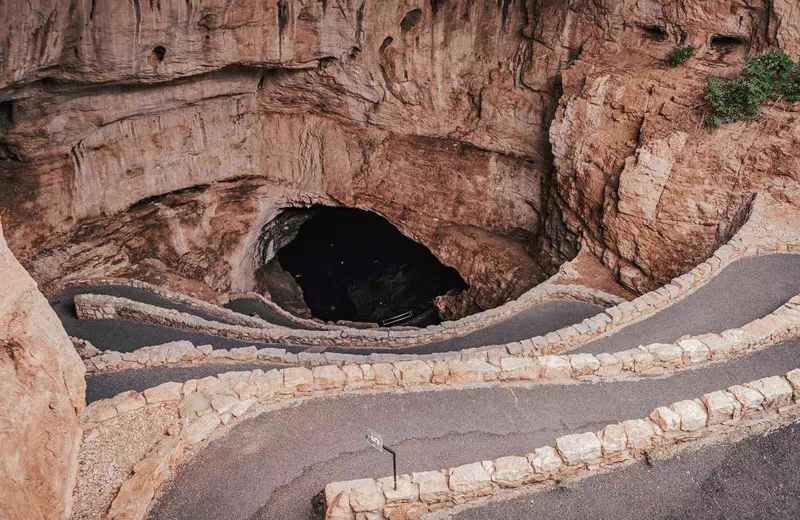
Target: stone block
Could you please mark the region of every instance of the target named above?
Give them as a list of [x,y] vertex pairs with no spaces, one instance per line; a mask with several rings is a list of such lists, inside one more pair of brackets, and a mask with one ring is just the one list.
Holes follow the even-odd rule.
[[794,392],[794,397],[796,400],[800,400],[800,369],[795,369],[786,374],[786,378],[792,387]]
[[712,360],[730,358],[733,351],[733,346],[728,340],[717,334],[707,334],[697,338],[705,344],[709,349]]
[[229,411],[235,405],[239,403],[239,399],[232,395],[228,395],[222,394],[214,397],[211,401],[211,405],[214,410],[221,415]]
[[430,471],[426,472],[412,473],[412,481],[417,484],[419,488],[420,500],[428,504],[443,502],[448,501],[451,497],[451,493],[447,483],[447,476],[443,473],[439,471]]
[[504,357],[500,359],[500,368],[499,379],[504,380],[534,380],[539,378],[541,369],[534,359],[526,357]]
[[623,364],[621,360],[612,354],[606,353],[601,353],[596,356],[600,363],[600,367],[596,372],[596,376],[606,377],[619,375],[621,373]]
[[652,371],[655,364],[655,357],[643,348],[629,350],[634,363],[634,371],[638,373],[644,373]]
[[572,372],[571,364],[569,358],[565,356],[551,355],[547,355],[536,358],[536,362],[540,365],[542,377],[548,379],[567,379],[571,378]]
[[742,406],[731,393],[723,391],[716,391],[704,395],[701,399],[705,405],[708,413],[708,425],[720,424],[735,417],[737,410],[740,412]]
[[296,389],[297,391],[304,392],[312,390],[314,386],[314,380],[312,371],[304,367],[291,367],[283,370],[283,384],[288,389]]
[[375,383],[377,385],[388,387],[397,386],[398,381],[394,371],[393,365],[389,363],[376,363],[371,365]]
[[658,407],[650,414],[650,419],[661,428],[665,432],[679,431],[681,428],[681,417],[677,413],[666,407]]
[[627,437],[624,426],[621,424],[612,424],[607,426],[600,432],[596,435],[601,439],[602,451],[604,456],[617,453],[622,452],[627,448]]
[[569,356],[572,373],[574,377],[586,376],[593,375],[601,366],[600,362],[594,355],[586,353],[580,353],[578,354],[573,354]]
[[702,403],[697,400],[685,400],[673,404],[670,409],[681,417],[681,430],[689,432],[700,430],[706,426],[708,417],[705,409]]
[[500,369],[497,367],[485,361],[478,359],[471,359],[467,361],[454,361],[450,362],[450,381],[453,383],[466,383],[488,381],[496,380]]
[[736,397],[743,407],[744,411],[760,410],[764,402],[764,396],[759,391],[747,386],[741,385],[734,385],[727,390]]
[[404,386],[423,385],[430,384],[433,374],[433,370],[426,362],[420,360],[404,361],[394,363],[394,369],[400,373],[400,385]]
[[480,494],[492,489],[492,485],[491,474],[486,469],[481,462],[476,462],[450,469],[449,482],[449,486],[452,491],[457,494]]
[[709,348],[705,344],[698,340],[694,339],[685,340],[679,341],[678,344],[683,351],[683,362],[688,365],[694,365],[706,362],[710,356]]
[[214,413],[209,413],[198,418],[198,419],[191,421],[184,427],[183,434],[187,442],[191,445],[201,442],[209,437],[217,427],[221,424],[221,420],[218,414]]
[[662,343],[647,345],[647,351],[653,355],[655,363],[660,366],[668,368],[679,366],[682,364],[683,351],[678,345]]
[[341,369],[334,365],[327,365],[316,367],[311,371],[314,379],[314,385],[315,389],[322,390],[342,389],[345,385],[347,380],[346,373]]
[[348,491],[350,506],[355,513],[377,511],[383,508],[385,504],[385,498],[383,493],[377,482],[373,479],[361,479],[347,482],[349,489]]
[[419,500],[419,489],[417,485],[413,483],[410,475],[399,475],[397,481],[397,487],[395,490],[393,477],[385,477],[378,480],[378,483],[381,485],[387,505],[400,503],[415,502]]
[[257,351],[257,359],[261,360],[268,359],[283,359],[286,353],[285,349],[272,348],[266,347],[268,348],[262,348]]
[[622,423],[627,437],[627,447],[631,449],[645,449],[650,447],[654,444],[653,439],[659,436],[662,432],[656,424],[643,419],[627,420]]
[[146,401],[143,395],[133,391],[129,391],[117,395],[111,400],[118,412],[123,413],[137,410],[145,406]]
[[591,432],[567,435],[558,438],[556,442],[557,449],[568,465],[573,465],[591,462],[601,458],[602,454],[602,445],[596,434]]
[[552,475],[559,473],[561,466],[565,463],[555,447],[549,446],[535,449],[533,453],[527,454],[527,459],[537,474]]
[[758,391],[764,396],[764,407],[778,409],[790,404],[793,396],[793,389],[787,380],[779,376],[772,376],[754,381],[745,385]]
[[492,475],[492,481],[501,487],[506,488],[515,488],[529,482],[533,479],[534,471],[531,465],[526,457],[516,456],[509,456],[499,458],[494,460],[494,471]]
[[255,398],[251,398],[240,401],[233,406],[229,411],[231,415],[238,418],[245,414],[257,401]]
[[184,398],[180,405],[179,410],[181,417],[192,417],[204,415],[211,407],[210,403],[204,394],[200,393],[194,393]]
[[180,401],[183,383],[173,382],[167,382],[144,391],[144,396],[148,404],[176,401]]

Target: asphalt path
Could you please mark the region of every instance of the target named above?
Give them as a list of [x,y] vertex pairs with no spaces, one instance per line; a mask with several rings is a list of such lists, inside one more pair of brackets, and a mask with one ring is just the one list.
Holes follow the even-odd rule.
[[287,328],[298,329],[303,329],[304,327],[296,322],[280,314],[259,300],[248,298],[243,298],[232,300],[223,306],[236,312],[250,316],[254,315],[270,323]]
[[191,379],[198,379],[226,372],[237,371],[249,371],[260,369],[265,371],[275,368],[283,368],[287,366],[267,363],[249,363],[239,364],[216,363],[191,366],[163,366],[112,372],[94,375],[87,375],[86,380],[87,385],[86,396],[87,404],[101,399],[114,397],[120,393],[131,390],[140,392],[167,382],[185,382]]
[[155,305],[160,306],[194,314],[202,318],[202,313],[154,296],[149,292],[134,288],[110,287],[70,289],[62,293],[51,301],[51,306],[59,317],[68,335],[89,341],[98,349],[122,352],[130,352],[142,347],[156,345],[178,340],[188,340],[196,346],[205,345],[212,345],[214,349],[229,349],[250,346],[283,348],[292,352],[298,352],[309,348],[305,346],[281,345],[270,343],[257,343],[232,339],[198,332],[186,331],[164,326],[124,320],[81,320],[77,318],[74,302],[74,296],[82,292],[91,292],[96,293],[100,288],[108,292],[102,293],[134,299]]
[[640,322],[632,324],[584,345],[573,352],[595,353],[612,352],[634,348],[643,344],[672,342],[686,335],[699,335],[707,333],[718,333],[728,329],[740,327],[772,312],[800,293],[800,254],[776,254],[740,260],[730,265],[705,285],[676,304]]
[[[424,354],[461,350],[471,348],[519,341],[551,332],[563,327],[580,322],[603,311],[602,306],[571,300],[552,300],[532,306],[499,322],[470,333],[444,340],[411,347],[392,349],[380,349],[381,353]],[[357,354],[370,353],[370,348],[349,348],[329,347],[326,352]]]
[[[184,312],[208,319],[216,320],[193,309],[157,297],[148,292],[133,288],[108,286],[104,287],[93,287],[67,290],[51,301],[51,305],[61,320],[69,335],[87,340],[100,349],[127,352],[146,346],[156,345],[178,340],[188,340],[197,345],[211,344],[215,349],[227,349],[252,345],[284,348],[292,352],[304,351],[308,346],[256,343],[231,339],[198,332],[185,331],[168,327],[124,320],[78,320],[75,310],[74,295],[82,293],[109,294]],[[601,312],[603,308],[597,305],[569,300],[555,300],[533,306],[500,322],[477,331],[447,340],[404,349],[372,349],[368,347],[350,349],[328,348],[327,352],[348,352],[362,354],[377,351],[383,352],[424,353],[459,350],[479,346],[516,341],[543,334],[580,321]]]
[[793,424],[765,435],[750,437],[735,444],[717,445],[649,465],[643,461],[608,473],[580,480],[566,488],[536,493],[506,501],[494,501],[482,506],[473,508],[453,516],[454,520],[513,519],[560,520],[608,519],[621,520],[678,520],[701,519],[716,520],[739,519],[781,519],[800,518],[800,432],[800,424]]
[[265,414],[239,425],[180,467],[174,480],[149,514],[150,520],[185,520],[309,519],[311,498],[331,481],[391,475],[391,458],[368,447],[363,436],[368,429],[382,434],[387,445],[397,450],[399,473],[437,469],[512,454],[524,454],[540,446],[552,444],[560,435],[599,430],[609,423],[647,416],[655,407],[690,398],[742,382],[786,372],[800,366],[800,339],[786,341],[733,362],[717,363],[701,369],[681,372],[666,378],[649,377],[638,381],[597,384],[518,386],[354,396],[312,400],[298,406]]

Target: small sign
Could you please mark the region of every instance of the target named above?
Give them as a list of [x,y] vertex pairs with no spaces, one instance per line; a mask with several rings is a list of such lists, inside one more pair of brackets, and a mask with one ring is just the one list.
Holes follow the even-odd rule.
[[379,451],[383,451],[383,441],[382,437],[378,434],[373,432],[368,432],[366,435],[367,440],[372,447]]

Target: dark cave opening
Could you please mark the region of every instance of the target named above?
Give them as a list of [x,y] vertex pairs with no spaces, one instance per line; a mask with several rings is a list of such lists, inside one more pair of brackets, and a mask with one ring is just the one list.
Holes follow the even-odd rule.
[[293,239],[278,249],[275,259],[283,270],[291,274],[302,289],[304,299],[313,316],[326,321],[351,321],[379,323],[385,325],[412,325],[422,326],[438,323],[439,318],[434,305],[434,298],[449,292],[467,289],[467,285],[455,269],[442,265],[426,247],[408,238],[384,218],[368,211],[346,208],[316,207],[308,210],[309,218],[303,222]]

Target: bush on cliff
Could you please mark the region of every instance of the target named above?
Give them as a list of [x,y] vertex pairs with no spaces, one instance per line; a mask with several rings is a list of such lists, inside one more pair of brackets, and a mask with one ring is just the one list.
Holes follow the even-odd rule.
[[709,78],[705,92],[705,99],[712,109],[712,117],[717,117],[723,122],[731,122],[752,117],[760,112],[762,103],[770,99],[784,99],[791,103],[800,99],[800,66],[781,50],[775,50],[754,58],[747,58],[744,70],[738,77],[728,80]]
[[686,46],[682,47],[677,47],[671,51],[668,57],[668,62],[671,67],[676,67],[684,63],[691,56],[695,49],[695,47],[691,46]]

